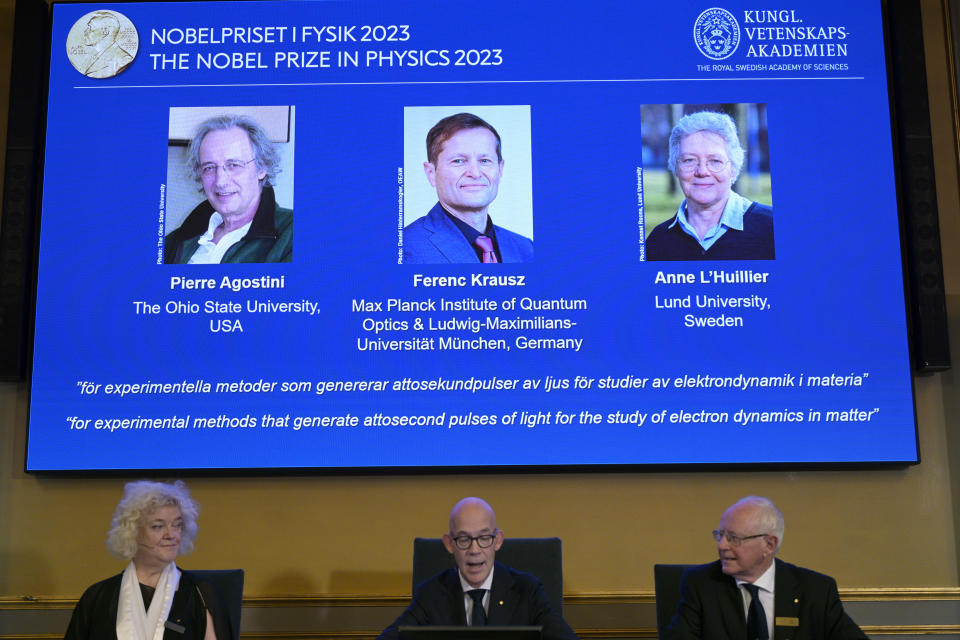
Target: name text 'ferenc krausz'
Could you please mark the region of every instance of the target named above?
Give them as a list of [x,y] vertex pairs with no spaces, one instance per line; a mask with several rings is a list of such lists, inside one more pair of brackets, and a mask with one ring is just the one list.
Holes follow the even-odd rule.
[[469,278],[465,276],[428,276],[418,273],[413,275],[413,287],[454,287],[475,286],[525,286],[525,275],[494,275],[472,274]]

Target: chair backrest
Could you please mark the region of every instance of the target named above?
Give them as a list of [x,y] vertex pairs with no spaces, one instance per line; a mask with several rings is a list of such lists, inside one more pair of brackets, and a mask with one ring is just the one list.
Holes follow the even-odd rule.
[[225,609],[230,620],[233,640],[239,640],[244,578],[244,571],[240,569],[232,569],[230,570],[191,570],[190,572],[199,580],[205,581],[212,585],[219,597],[221,606]]
[[675,614],[680,598],[680,588],[681,576],[685,570],[696,565],[678,564],[654,564],[656,610],[657,620],[658,638],[664,638],[666,629]]
[[[562,596],[563,592],[562,569],[562,554],[561,539],[555,538],[507,538],[496,555],[496,560],[515,569],[532,574],[540,580],[555,611],[562,615]],[[414,588],[427,579],[442,571],[455,566],[454,558],[445,548],[441,539],[435,538],[415,538],[413,560],[413,584]]]

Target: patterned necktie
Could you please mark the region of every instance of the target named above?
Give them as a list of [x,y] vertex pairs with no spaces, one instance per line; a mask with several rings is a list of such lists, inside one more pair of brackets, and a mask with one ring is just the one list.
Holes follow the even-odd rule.
[[744,584],[743,586],[747,589],[751,596],[751,601],[747,618],[747,640],[769,640],[769,634],[765,612],[759,597],[759,587],[752,584]]
[[484,235],[480,235],[475,240],[475,244],[482,250],[481,263],[499,263],[493,246],[493,242],[491,238]]
[[485,589],[475,589],[467,592],[473,600],[473,603],[471,619],[471,626],[486,626],[486,614],[483,605],[483,598],[485,593]]

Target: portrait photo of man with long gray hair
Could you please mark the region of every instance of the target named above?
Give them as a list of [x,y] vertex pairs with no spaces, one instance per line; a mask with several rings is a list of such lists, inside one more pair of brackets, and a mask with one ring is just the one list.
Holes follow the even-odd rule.
[[274,187],[281,169],[281,154],[263,126],[249,115],[226,113],[206,118],[196,126],[186,150],[186,161],[190,175],[206,199],[189,212],[178,227],[166,235],[164,246],[164,262],[170,264],[203,264],[292,262],[293,209],[278,205]]

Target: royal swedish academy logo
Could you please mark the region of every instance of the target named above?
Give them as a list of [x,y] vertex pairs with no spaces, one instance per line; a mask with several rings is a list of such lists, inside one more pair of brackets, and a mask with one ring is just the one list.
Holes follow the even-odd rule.
[[694,26],[694,40],[697,47],[704,56],[714,60],[726,59],[736,51],[740,41],[740,31],[739,26],[734,16],[726,10],[721,8],[711,8],[702,12],[698,17]]

